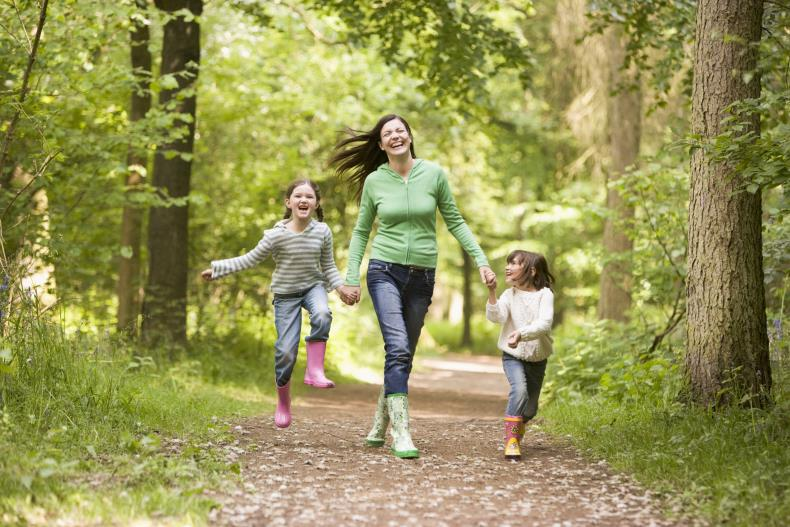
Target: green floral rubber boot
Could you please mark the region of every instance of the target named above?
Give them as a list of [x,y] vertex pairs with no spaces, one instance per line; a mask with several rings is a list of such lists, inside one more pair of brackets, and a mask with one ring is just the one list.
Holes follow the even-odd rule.
[[386,405],[384,385],[382,386],[379,395],[375,412],[373,426],[365,440],[365,445],[373,447],[380,447],[384,445],[386,432],[389,422],[389,416]]
[[391,451],[397,458],[419,458],[419,452],[412,441],[409,430],[409,417],[408,396],[404,393],[397,393],[386,396],[386,404],[391,424],[391,433],[393,440]]

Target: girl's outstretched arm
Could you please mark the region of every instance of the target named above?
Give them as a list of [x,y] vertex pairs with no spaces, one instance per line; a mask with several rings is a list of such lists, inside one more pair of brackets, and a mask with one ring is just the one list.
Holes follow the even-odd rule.
[[265,260],[271,254],[273,247],[274,235],[271,230],[266,230],[263,237],[254,249],[243,255],[238,257],[212,261],[211,264],[212,274],[211,279],[213,280],[229,274],[250,268]]

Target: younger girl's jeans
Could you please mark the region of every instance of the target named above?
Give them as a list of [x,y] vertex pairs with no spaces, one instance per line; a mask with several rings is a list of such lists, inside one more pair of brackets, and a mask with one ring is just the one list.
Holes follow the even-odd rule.
[[367,286],[375,309],[385,345],[385,358],[384,381],[385,395],[396,393],[408,393],[408,382],[416,347],[433,292],[435,280],[435,270],[431,268],[419,268],[371,259],[369,263],[367,275]]
[[275,294],[273,302],[274,308],[275,325],[278,337],[275,343],[275,371],[277,386],[281,387],[289,382],[295,365],[300,337],[302,317],[301,309],[304,307],[309,312],[311,331],[304,341],[328,341],[332,319],[332,315],[328,305],[328,296],[323,284],[317,284],[311,288],[297,293]]
[[538,408],[538,401],[541,390],[547,363],[547,359],[537,362],[529,362],[521,360],[507,353],[503,352],[502,362],[504,371],[510,384],[510,392],[505,415],[516,417],[521,415],[526,423],[536,415]]

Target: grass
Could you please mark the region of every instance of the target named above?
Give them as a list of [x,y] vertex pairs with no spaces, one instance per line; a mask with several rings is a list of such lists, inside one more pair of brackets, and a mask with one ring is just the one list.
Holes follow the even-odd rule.
[[571,402],[556,401],[542,410],[548,431],[557,434],[568,435],[577,446],[594,457],[606,459],[614,468],[633,474],[638,481],[666,496],[669,508],[677,514],[703,517],[715,525],[771,526],[785,525],[790,513],[790,501],[786,495],[790,478],[790,407],[776,407],[768,411],[736,409],[716,413],[700,409],[681,407],[671,409],[640,405],[636,403],[617,403],[600,398],[586,398]]
[[674,349],[647,356],[640,351],[646,349],[643,336],[633,334],[628,328],[597,325],[558,331],[556,354],[549,359],[546,383],[548,389],[541,412],[550,433],[568,437],[582,451],[597,459],[604,459],[614,468],[633,475],[641,483],[663,495],[669,512],[674,515],[700,517],[714,525],[763,526],[785,525],[790,513],[788,490],[790,482],[790,423],[790,371],[777,346],[773,354],[773,406],[765,410],[736,407],[716,411],[679,403],[683,387],[681,370],[677,365],[682,359],[682,342]]
[[[138,519],[158,518],[158,524],[201,525],[214,504],[202,490],[220,487],[225,480],[235,478],[239,467],[227,461],[223,446],[233,440],[229,425],[233,419],[271,409],[273,401],[253,384],[239,385],[222,380],[209,381],[199,360],[181,360],[169,364],[139,355],[119,341],[80,337],[66,338],[57,326],[36,324],[3,342],[0,366],[0,448],[4,454],[0,460],[0,525],[47,525],[56,520],[78,524],[132,523]],[[195,350],[198,356],[208,350]]]
[[[230,432],[234,423],[245,416],[270,415],[274,407],[273,345],[275,334],[271,320],[249,318],[224,331],[205,327],[191,338],[189,349],[169,358],[172,350],[140,348],[115,337],[78,333],[66,335],[63,325],[32,318],[18,320],[9,337],[0,340],[0,473],[0,525],[111,524],[203,525],[215,504],[205,492],[237,483],[240,466],[225,455],[235,438]],[[360,321],[356,312],[332,306],[336,313],[335,330],[329,345],[327,373],[338,382],[349,382],[349,376],[376,371],[384,355],[373,317]],[[305,368],[303,348],[293,375],[296,379]],[[296,398],[305,387],[295,382],[292,389]]]

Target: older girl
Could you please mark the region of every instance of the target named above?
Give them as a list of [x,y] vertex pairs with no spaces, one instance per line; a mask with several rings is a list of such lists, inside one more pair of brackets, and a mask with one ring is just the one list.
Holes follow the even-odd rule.
[[[307,364],[303,383],[319,388],[331,388],[335,385],[324,374],[324,359],[332,318],[328,305],[327,290],[336,290],[344,302],[352,305],[357,298],[344,284],[334,262],[331,230],[323,221],[319,188],[314,182],[305,179],[294,181],[286,190],[284,218],[264,233],[263,237],[255,248],[242,256],[211,262],[211,266],[200,274],[208,281],[252,267],[272,255],[276,265],[271,282],[277,338],[275,345],[275,371],[278,400],[274,418],[276,427],[285,428],[291,424],[290,393],[290,379],[296,362],[303,308],[309,312],[311,331],[306,338]],[[312,218],[315,213],[319,221]]]

